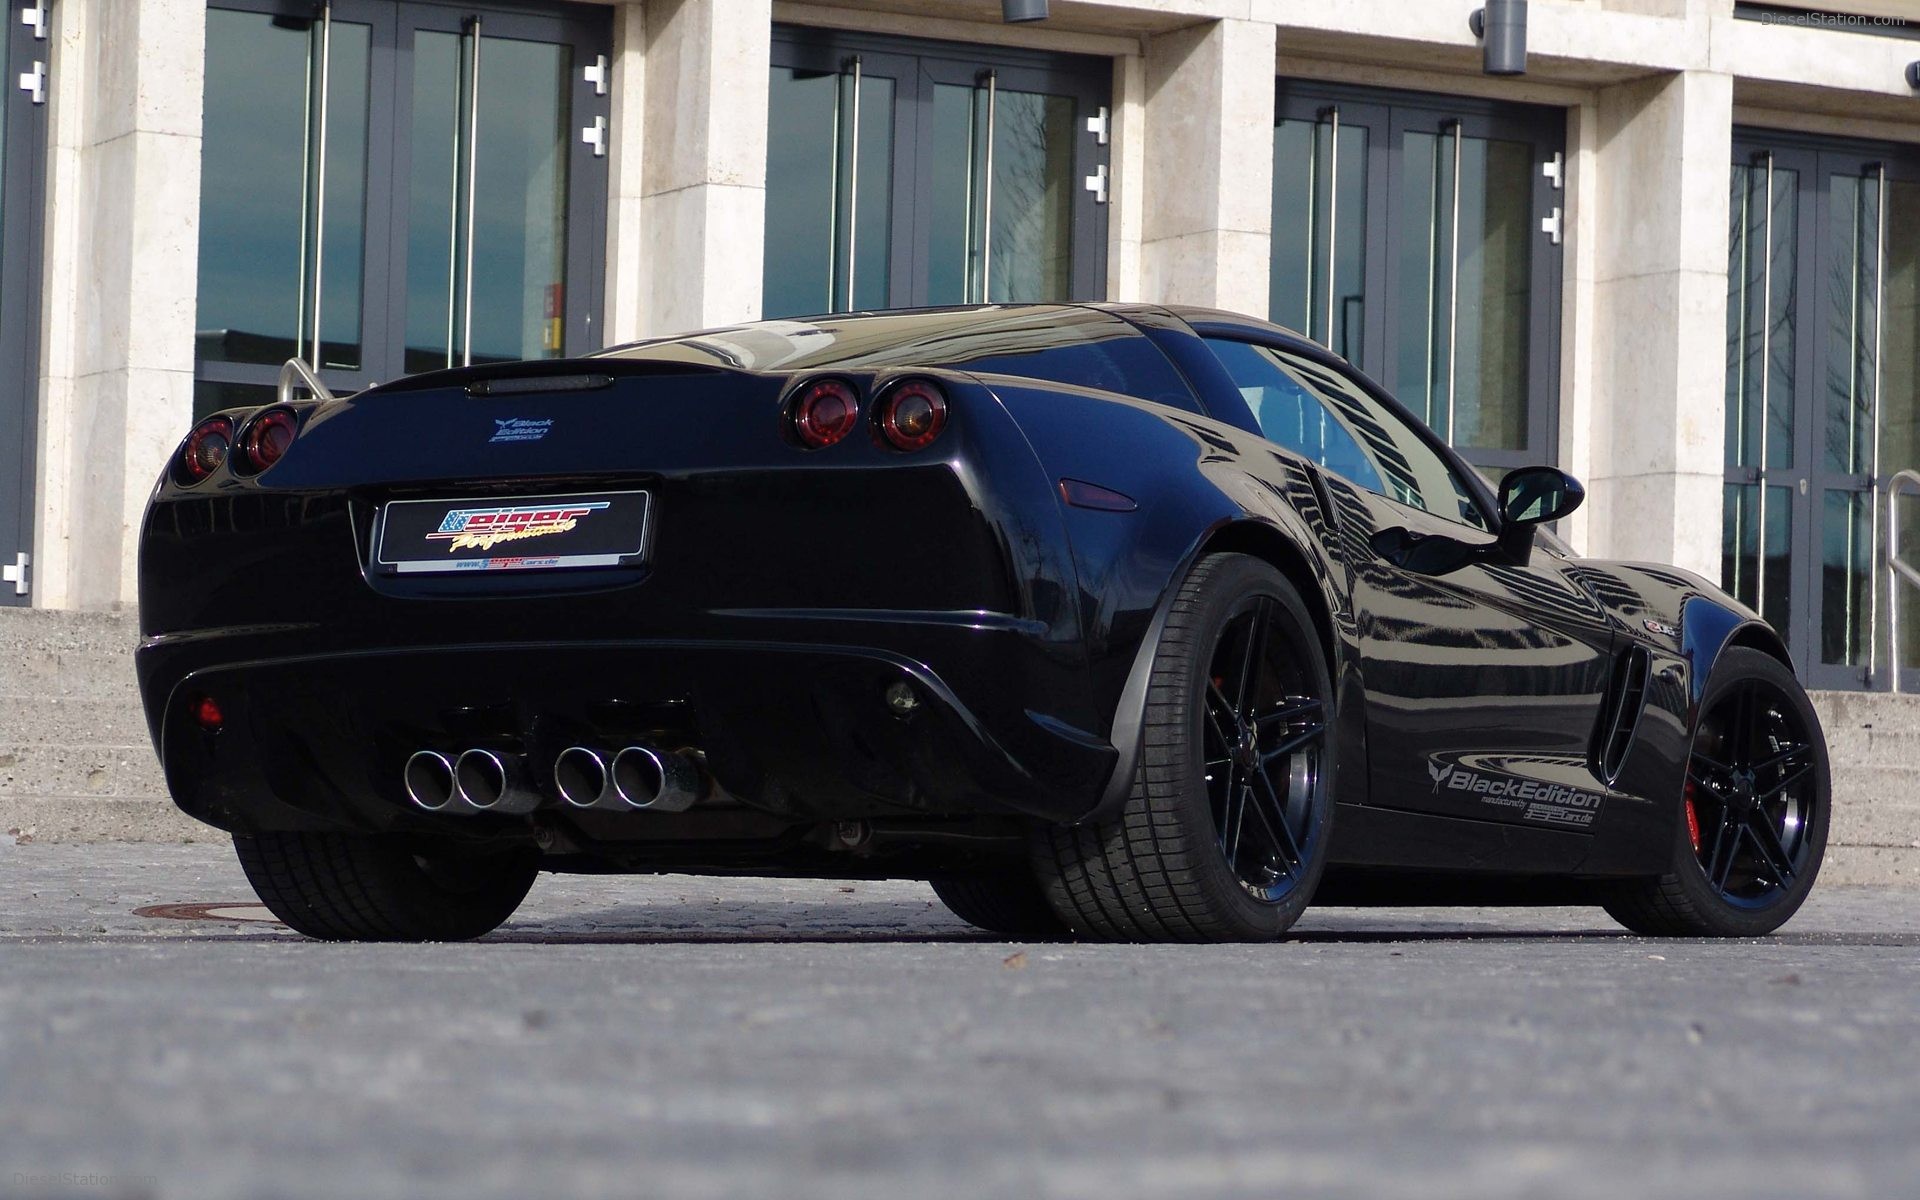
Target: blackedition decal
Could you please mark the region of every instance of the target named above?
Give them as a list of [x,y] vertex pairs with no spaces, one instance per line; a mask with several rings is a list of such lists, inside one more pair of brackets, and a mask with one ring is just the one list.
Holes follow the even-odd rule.
[[1430,755],[1428,770],[1436,793],[1453,792],[1477,798],[1488,807],[1506,810],[1505,815],[1530,822],[1567,828],[1584,828],[1591,826],[1608,796],[1579,777],[1588,773],[1582,762],[1558,757],[1463,753]]

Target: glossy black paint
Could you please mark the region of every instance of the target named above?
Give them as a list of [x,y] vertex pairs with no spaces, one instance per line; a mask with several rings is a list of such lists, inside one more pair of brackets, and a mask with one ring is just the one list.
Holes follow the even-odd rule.
[[[1403,506],[1270,443],[1204,335],[1270,344],[1337,372],[1403,412],[1333,355],[1279,328],[1227,314],[1133,306],[1024,306],[847,316],[716,331],[615,349],[588,359],[438,372],[300,410],[301,430],[283,461],[251,477],[224,467],[194,486],[164,470],[142,531],[140,687],[172,793],[185,812],[230,831],[319,828],[537,841],[560,867],[911,875],[1019,850],[1026,823],[1098,820],[1126,797],[1157,635],[1177,585],[1201,555],[1228,550],[1265,557],[1292,580],[1312,609],[1337,690],[1331,737],[1341,788],[1332,851],[1341,896],[1473,873],[1521,880],[1642,874],[1665,866],[1703,682],[1728,644],[1785,652],[1770,628],[1704,580],[1670,568],[1584,561],[1500,515],[1495,495],[1438,441],[1486,518],[1483,530]],[[649,540],[641,560],[575,570],[409,575],[370,569],[375,524],[386,502],[639,491],[649,493]],[[488,747],[523,753],[539,787],[564,746],[640,741],[702,754],[714,790],[690,812],[445,816],[409,807],[400,767],[413,750]],[[847,381],[865,400],[907,375],[935,380],[949,400],[947,429],[924,451],[900,453],[865,426],[824,450],[799,446],[783,418],[793,390],[825,375]],[[1611,784],[1595,772],[1618,660],[1641,646],[1652,664],[1629,750]],[[217,734],[198,727],[190,708],[207,695],[227,714]],[[495,441],[507,421],[544,427],[538,439]],[[905,713],[887,698],[902,683],[918,703]]]

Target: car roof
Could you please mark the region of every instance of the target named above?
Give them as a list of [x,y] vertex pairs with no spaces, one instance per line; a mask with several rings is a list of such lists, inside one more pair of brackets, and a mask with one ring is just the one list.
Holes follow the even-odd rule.
[[1311,348],[1313,344],[1292,331],[1240,314],[1191,306],[1170,306],[1133,303],[1024,303],[867,311],[759,321],[633,342],[596,352],[592,357],[679,361],[755,372],[804,370],[828,366],[847,367],[899,365],[904,361],[941,356],[966,340],[977,354],[981,339],[1018,341],[1024,349],[1038,349],[1052,341],[1065,345],[1123,333],[1125,325],[1175,317],[1190,325],[1277,339]]

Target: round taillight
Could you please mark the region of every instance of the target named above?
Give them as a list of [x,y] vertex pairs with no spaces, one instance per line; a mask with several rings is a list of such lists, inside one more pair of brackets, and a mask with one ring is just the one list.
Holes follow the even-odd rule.
[[216,416],[203,421],[191,431],[182,449],[179,465],[181,481],[188,484],[197,483],[208,477],[225,462],[231,447],[233,428],[233,420],[224,416]]
[[297,431],[298,422],[294,413],[288,409],[274,408],[262,412],[247,425],[243,439],[243,450],[247,464],[253,472],[264,471],[279,461],[291,444]]
[[879,406],[878,421],[880,431],[885,440],[896,449],[907,451],[923,449],[938,438],[947,421],[948,407],[945,397],[938,385],[929,380],[912,379],[897,384],[886,393]]
[[859,401],[851,386],[839,380],[828,379],[813,382],[796,395],[789,408],[789,420],[794,436],[807,448],[820,449],[841,441],[859,422]]

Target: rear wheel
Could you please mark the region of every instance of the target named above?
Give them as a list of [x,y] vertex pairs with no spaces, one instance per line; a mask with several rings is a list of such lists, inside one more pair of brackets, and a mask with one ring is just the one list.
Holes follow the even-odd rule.
[[1605,906],[1612,916],[1633,931],[1654,936],[1749,937],[1771,933],[1793,915],[1810,891],[1824,855],[1831,811],[1828,751],[1813,708],[1792,672],[1771,656],[1747,648],[1731,648],[1721,654],[1703,701],[1685,779],[1671,869],[1665,875],[1621,884]]
[[1041,882],[1053,907],[1077,932],[1106,939],[1202,941],[1271,940],[1286,930],[1304,910],[1323,871],[1333,812],[1332,684],[1315,623],[1295,588],[1271,565],[1248,556],[1224,553],[1201,560],[1181,586],[1158,644],[1149,686],[1141,749],[1130,796],[1119,815],[1107,822],[1042,831],[1037,858]]
[[527,894],[538,873],[539,854],[534,849],[481,853],[463,849],[423,847],[399,838],[319,832],[282,832],[234,837],[239,860],[259,898],[277,918],[301,934],[327,940],[386,941],[448,941],[473,939],[493,930],[509,918]]
[[1051,906],[1041,888],[1030,872],[988,875],[945,877],[932,880],[931,885],[938,898],[959,918],[981,929],[1014,937],[1052,937],[1067,934],[1068,928]]

